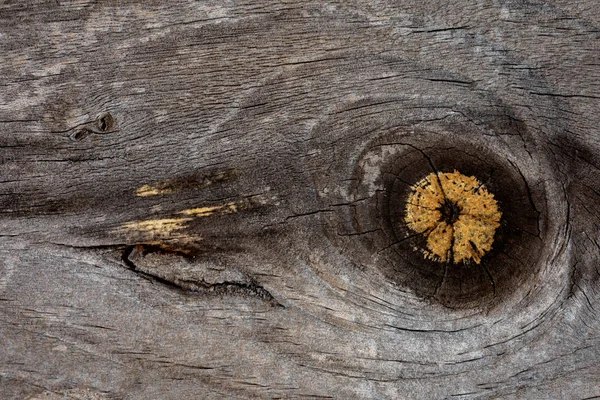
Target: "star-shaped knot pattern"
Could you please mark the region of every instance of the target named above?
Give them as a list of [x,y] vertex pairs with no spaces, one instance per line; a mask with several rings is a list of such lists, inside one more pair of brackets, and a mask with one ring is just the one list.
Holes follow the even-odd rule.
[[492,248],[496,230],[500,225],[502,214],[494,197],[479,180],[472,176],[467,176],[455,171],[450,173],[432,173],[412,186],[412,191],[407,199],[405,221],[411,230],[426,237],[427,249],[423,249],[424,257],[442,262],[465,263],[472,261],[479,264],[483,256]]

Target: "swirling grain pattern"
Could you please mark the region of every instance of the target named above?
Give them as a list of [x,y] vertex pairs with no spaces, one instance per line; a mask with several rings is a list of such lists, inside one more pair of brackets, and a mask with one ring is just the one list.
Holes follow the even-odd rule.
[[[29,1],[0,3],[0,399],[143,399],[298,398],[441,399],[600,399],[600,156],[600,19],[595,2],[475,1],[436,2],[374,1],[153,1]],[[453,263],[439,257],[422,257],[426,239],[407,224],[407,201],[416,184],[427,176],[452,176],[453,170],[472,178],[493,195],[502,216],[494,220],[494,241],[475,263],[467,257]]]

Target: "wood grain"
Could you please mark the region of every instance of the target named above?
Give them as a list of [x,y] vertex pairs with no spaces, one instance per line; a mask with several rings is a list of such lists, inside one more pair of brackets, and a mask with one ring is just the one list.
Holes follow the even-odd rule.
[[[556,2],[455,1],[441,6],[438,2],[346,1],[311,2],[289,1],[119,1],[3,1],[0,5],[0,388],[1,399],[391,398],[408,399],[583,399],[600,398],[600,270],[598,263],[600,248],[600,19],[594,1]],[[421,259],[401,223],[407,189],[435,168],[475,174],[498,199],[505,218],[496,245],[480,266],[450,266]]]

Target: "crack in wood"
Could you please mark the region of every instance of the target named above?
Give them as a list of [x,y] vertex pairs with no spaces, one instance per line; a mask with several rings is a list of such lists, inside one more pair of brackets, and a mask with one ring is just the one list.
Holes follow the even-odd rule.
[[133,245],[126,248],[123,253],[121,259],[126,266],[132,271],[143,278],[156,282],[185,293],[221,296],[251,297],[256,298],[277,307],[286,308],[274,298],[271,293],[251,278],[236,280],[208,281],[208,278],[195,276],[191,278],[187,278],[177,272],[173,273],[168,273],[155,267],[142,266],[143,258],[148,254],[172,257],[164,260],[165,264],[171,262],[173,257],[188,260],[194,259],[186,254],[175,251],[167,251],[153,246],[141,245]]

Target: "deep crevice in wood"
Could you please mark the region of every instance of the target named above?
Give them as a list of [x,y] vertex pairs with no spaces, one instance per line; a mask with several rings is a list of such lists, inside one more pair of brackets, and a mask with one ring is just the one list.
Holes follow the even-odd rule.
[[[142,277],[151,281],[159,283],[183,293],[201,295],[254,297],[277,307],[285,308],[283,305],[276,301],[269,291],[259,285],[253,279],[247,282],[227,281],[212,283],[207,282],[203,279],[168,279],[157,274],[141,270],[131,258],[134,253],[142,257],[146,254],[153,253],[167,255],[173,255],[192,260],[194,257],[182,252],[174,251],[169,251],[150,245],[133,245],[128,247],[123,251],[121,259],[126,266],[133,272]],[[170,262],[166,258],[164,262]]]

